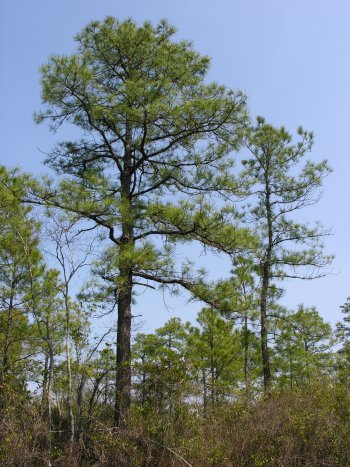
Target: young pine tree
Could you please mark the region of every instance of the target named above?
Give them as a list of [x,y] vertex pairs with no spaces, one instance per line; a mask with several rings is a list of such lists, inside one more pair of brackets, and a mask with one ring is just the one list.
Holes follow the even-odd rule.
[[324,274],[322,269],[330,263],[331,257],[323,255],[322,239],[326,233],[320,224],[311,227],[296,220],[296,215],[299,210],[315,204],[319,201],[322,179],[331,172],[326,160],[316,163],[305,160],[306,154],[312,149],[313,135],[299,128],[298,133],[300,140],[294,143],[290,134],[283,128],[275,128],[259,116],[256,126],[249,128],[246,132],[244,145],[247,150],[247,155],[243,161],[244,170],[241,175],[248,185],[249,203],[246,221],[255,226],[256,232],[260,239],[260,246],[258,250],[257,273],[260,280],[260,297],[259,301],[261,332],[261,347],[263,367],[264,388],[268,389],[271,379],[270,359],[268,341],[270,305],[274,302],[277,290],[275,282],[288,278],[314,279]]

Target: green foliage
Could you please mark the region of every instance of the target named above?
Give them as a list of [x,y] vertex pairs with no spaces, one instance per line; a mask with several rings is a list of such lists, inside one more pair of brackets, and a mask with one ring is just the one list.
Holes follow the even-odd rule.
[[24,373],[25,361],[32,353],[33,340],[31,335],[33,328],[30,324],[28,316],[28,308],[31,288],[32,268],[38,270],[41,258],[38,246],[38,235],[39,225],[31,215],[30,209],[20,204],[20,199],[24,196],[26,188],[26,178],[15,171],[8,171],[0,166],[0,220],[2,227],[0,238],[0,382],[11,379],[22,385],[26,377]]
[[[43,101],[48,107],[36,117],[39,122],[48,120],[56,130],[65,121],[73,123],[82,129],[85,136],[80,141],[60,143],[48,158],[47,164],[59,173],[67,176],[56,189],[49,181],[46,186],[37,189],[37,195],[45,204],[58,206],[81,218],[87,218],[109,230],[109,236],[117,246],[114,256],[120,283],[127,279],[119,272],[131,268],[135,275],[162,283],[173,272],[166,267],[149,267],[157,263],[155,256],[164,257],[167,265],[171,256],[169,250],[156,248],[152,236],[168,241],[198,240],[211,247],[225,249],[231,252],[249,243],[248,232],[228,224],[232,217],[226,208],[217,212],[200,198],[196,201],[177,197],[179,193],[189,194],[204,193],[227,188],[233,181],[228,171],[231,165],[228,152],[239,144],[238,128],[246,123],[245,102],[244,96],[216,84],[204,84],[204,77],[208,68],[209,60],[195,52],[188,41],[173,42],[174,29],[163,21],[155,28],[148,23],[138,28],[132,20],[121,22],[109,17],[102,22],[92,22],[76,36],[79,51],[71,57],[54,56],[42,68]],[[118,234],[132,228],[132,240],[121,241]],[[171,203],[163,203],[169,194],[172,198]],[[128,193],[124,192],[125,182],[128,186]],[[140,240],[141,246],[134,246]]]
[[313,143],[313,134],[298,128],[299,142],[293,143],[292,136],[282,127],[277,129],[266,123],[263,118],[259,117],[256,126],[249,128],[246,132],[244,145],[248,150],[247,158],[242,161],[245,168],[241,175],[247,184],[247,192],[253,199],[247,215],[250,220],[255,222],[256,230],[261,242],[261,249],[260,256],[263,258],[267,250],[271,250],[270,267],[270,278],[279,280],[289,277],[315,278],[322,274],[322,268],[328,265],[332,258],[323,254],[322,239],[327,233],[318,222],[314,228],[296,221],[293,214],[300,209],[317,203],[320,197],[320,190],[323,178],[329,174],[331,170],[325,160],[318,163],[304,160],[306,153],[311,150]]
[[133,348],[134,358],[133,370],[135,375],[135,387],[137,396],[137,400],[141,407],[145,410],[157,411],[162,412],[167,411],[175,413],[178,406],[184,403],[185,399],[188,395],[189,387],[189,379],[188,364],[186,358],[186,339],[187,335],[185,327],[178,318],[172,318],[162,327],[156,330],[154,334],[143,334],[141,333],[136,336]]
[[333,363],[332,355],[330,351],[332,344],[332,331],[330,325],[324,321],[315,308],[306,308],[301,304],[296,311],[282,315],[278,320],[277,334],[274,351],[276,355],[274,364],[275,370],[278,375],[279,384],[285,384],[292,389],[294,385],[300,386],[306,384],[317,375],[325,374],[329,374]]
[[205,412],[210,402],[212,408],[227,397],[230,398],[242,377],[243,365],[242,360],[243,354],[241,344],[240,334],[237,330],[233,330],[233,323],[225,320],[220,317],[217,312],[210,308],[205,308],[199,314],[197,320],[200,327],[189,326],[187,357],[191,363],[193,375],[201,390]]
[[350,375],[350,299],[348,298],[345,303],[345,304],[341,306],[343,317],[343,321],[336,324],[336,336],[342,345],[337,355],[337,366],[339,377],[344,381],[349,381]]

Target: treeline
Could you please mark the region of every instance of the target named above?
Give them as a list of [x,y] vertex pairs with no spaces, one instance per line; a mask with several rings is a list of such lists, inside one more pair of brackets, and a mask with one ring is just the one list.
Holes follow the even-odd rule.
[[[225,465],[348,465],[350,454],[346,441],[349,434],[349,302],[343,306],[344,320],[334,332],[313,307],[301,305],[294,311],[280,306],[284,279],[315,279],[324,275],[333,257],[325,255],[322,241],[328,233],[319,222],[312,226],[298,221],[298,211],[318,202],[323,179],[330,171],[327,161],[313,162],[304,157],[312,149],[313,135],[299,127],[296,137],[259,119],[250,123],[244,94],[204,80],[210,60],[196,53],[189,42],[173,40],[175,30],[164,21],[157,26],[107,18],[102,22],[92,22],[77,35],[78,52],[71,56],[53,56],[42,68],[42,97],[44,110],[35,116],[39,124],[47,121],[54,130],[71,123],[81,131],[80,139],[58,143],[45,160],[57,177],[37,179],[19,171],[0,167],[0,460],[3,465]],[[183,323],[175,317],[153,333],[132,332],[132,301],[143,302],[139,292],[146,288],[185,292],[204,304],[196,323]],[[206,252],[229,257],[232,267],[217,281],[208,281],[205,271],[195,267],[189,249],[196,242]]]

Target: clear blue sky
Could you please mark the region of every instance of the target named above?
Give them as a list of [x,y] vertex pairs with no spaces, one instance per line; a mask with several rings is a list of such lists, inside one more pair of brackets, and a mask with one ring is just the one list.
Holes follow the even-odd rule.
[[[0,164],[19,165],[35,173],[43,172],[41,150],[47,151],[52,147],[53,137],[44,126],[36,127],[31,116],[40,106],[39,66],[53,53],[66,54],[75,51],[75,44],[71,37],[89,21],[111,15],[121,19],[132,17],[137,21],[166,19],[178,28],[178,37],[192,40],[196,50],[213,58],[209,78],[235,88],[241,88],[248,94],[251,116],[262,115],[274,125],[284,125],[292,132],[301,124],[307,129],[314,131],[316,143],[311,157],[315,160],[328,158],[334,171],[325,184],[323,197],[320,203],[305,215],[306,219],[320,219],[335,234],[326,240],[326,251],[336,255],[332,275],[317,281],[288,283],[284,303],[291,307],[303,301],[307,305],[316,305],[323,316],[333,323],[340,318],[339,307],[350,293],[350,262],[348,201],[350,197],[350,146],[348,142],[350,131],[350,60],[349,56],[350,36],[350,0],[176,0],[130,0],[126,2],[107,0],[52,0],[12,1],[0,0],[0,80],[1,104],[0,108],[1,148]],[[191,320],[199,305],[185,306],[185,300],[176,300],[169,311],[164,310],[162,297],[147,294],[138,307],[149,327],[160,325],[174,313]],[[221,265],[207,260],[207,267],[223,277],[228,263]]]

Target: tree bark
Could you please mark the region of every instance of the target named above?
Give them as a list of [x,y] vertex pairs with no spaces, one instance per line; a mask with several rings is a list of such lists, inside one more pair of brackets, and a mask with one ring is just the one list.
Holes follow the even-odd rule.
[[5,381],[9,368],[9,356],[11,341],[11,337],[13,325],[13,312],[12,297],[11,297],[9,306],[7,312],[6,326],[4,346],[3,353],[1,370],[0,375],[0,383]]
[[211,406],[212,410],[213,410],[215,406],[216,392],[216,387],[214,387],[215,383],[215,368],[213,355],[214,347],[213,339],[211,339],[210,344],[210,349],[211,353],[210,358],[210,365],[211,385]]
[[293,388],[293,376],[294,378],[293,371],[293,364],[292,355],[292,351],[290,351],[289,354],[290,373],[290,389],[292,392]]
[[[11,286],[11,292],[8,309],[7,311],[6,322],[5,338],[4,343],[3,353],[0,371],[0,386],[7,382],[6,381],[8,375],[9,367],[9,363],[11,340],[12,335],[13,331],[13,320],[14,304],[16,285],[15,280],[13,280]],[[2,398],[2,394],[4,392],[4,388],[1,388],[0,394],[0,412],[6,407],[6,396]]]
[[[70,448],[72,451],[75,437],[75,423],[73,411],[72,396],[72,380],[71,357],[71,348],[70,344],[71,336],[71,330],[69,296],[68,283],[66,277],[65,278],[65,282],[64,297],[66,317],[66,360],[68,381],[67,402],[68,414],[70,429]],[[64,270],[64,277],[66,275]]]
[[86,376],[85,371],[81,376],[80,382],[78,387],[77,390],[77,414],[76,433],[76,437],[78,441],[80,440],[82,435],[83,421],[83,393],[86,381]]
[[126,426],[129,416],[129,412],[131,401],[131,320],[132,276],[130,272],[126,275],[126,279],[122,285],[122,289],[119,293],[118,302],[118,316],[117,339],[117,361],[116,384],[115,415],[115,423],[117,427]]
[[121,427],[127,426],[131,402],[131,324],[132,284],[133,280],[132,267],[130,263],[130,258],[134,246],[131,183],[132,173],[132,131],[131,126],[127,123],[126,128],[125,149],[123,171],[121,175],[121,200],[123,213],[122,218],[122,234],[120,239],[119,262],[120,260],[119,272],[120,274],[118,288],[118,314],[117,337],[117,359],[115,409],[114,420],[116,426]]
[[250,391],[249,370],[249,337],[248,320],[247,311],[245,312],[244,321],[244,369],[245,387],[245,391],[247,400],[250,399]]
[[261,297],[260,306],[260,311],[261,333],[260,331],[261,339],[262,362],[263,364],[263,378],[264,390],[267,390],[269,388],[271,377],[269,356],[268,341],[267,309],[267,293],[269,282],[269,275],[268,268],[266,264],[264,264],[263,280],[262,285]]
[[[273,246],[272,210],[271,203],[271,193],[269,175],[269,163],[268,161],[265,171],[265,203],[267,227],[267,234],[268,242],[266,247],[265,254],[262,264],[263,271],[262,280],[262,284],[260,302],[261,337],[261,345],[263,368],[263,378],[264,388],[265,392],[269,388],[271,380],[271,375],[268,342],[268,330],[267,307],[268,291],[271,278],[271,262]],[[269,154],[265,158],[269,161]]]
[[208,413],[208,400],[207,387],[207,383],[205,369],[206,368],[202,369],[202,376],[203,394],[203,409],[204,417],[207,417]]

